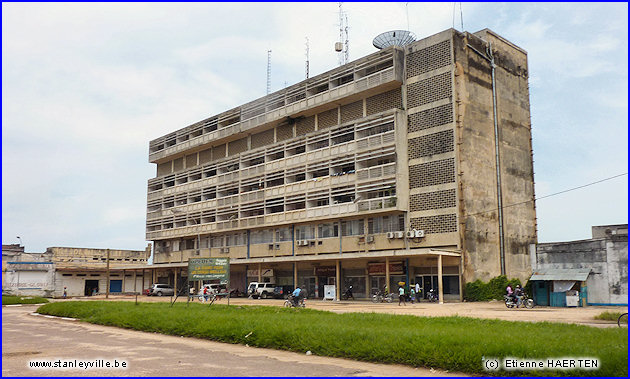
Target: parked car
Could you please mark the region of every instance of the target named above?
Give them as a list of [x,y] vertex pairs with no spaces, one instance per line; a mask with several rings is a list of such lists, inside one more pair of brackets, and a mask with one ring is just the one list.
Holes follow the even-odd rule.
[[294,289],[292,285],[281,285],[274,287],[274,288],[272,296],[277,299],[287,299],[289,295],[293,292]]
[[198,293],[199,297],[203,295],[204,288],[208,288],[208,293],[210,294],[214,293],[216,294],[223,293],[227,293],[227,289],[226,285],[222,284],[204,284],[200,289]]
[[248,289],[248,295],[255,299],[261,297],[259,298],[265,299],[272,296],[276,285],[273,283],[268,283],[250,282]]
[[164,284],[154,284],[150,287],[148,295],[151,296],[170,296],[174,295],[174,289],[170,285]]

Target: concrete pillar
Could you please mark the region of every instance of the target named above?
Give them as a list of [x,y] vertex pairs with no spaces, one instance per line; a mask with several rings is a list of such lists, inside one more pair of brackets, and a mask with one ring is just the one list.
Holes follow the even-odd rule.
[[262,282],[262,264],[260,263],[258,263],[258,281],[259,283]]
[[341,270],[340,264],[340,260],[336,260],[336,294],[335,296],[337,301],[340,301],[340,293],[341,277],[340,268]]
[[134,285],[133,286],[133,291],[135,295],[137,292],[137,272],[135,269],[133,272],[133,281]]
[[385,266],[386,286],[386,290],[388,294],[391,292],[390,289],[390,274],[389,257],[386,257],[385,260]]
[[176,295],[178,290],[177,286],[178,282],[177,278],[178,270],[177,268],[174,268],[174,284],[173,286],[175,295]]
[[462,302],[463,302],[463,256],[464,255],[460,256],[459,275],[459,301]]
[[294,267],[294,277],[293,279],[294,289],[297,287],[298,283],[298,263],[296,262],[295,261],[293,265]]
[[157,269],[153,269],[152,272],[152,283],[149,284],[153,284],[157,282]]
[[439,304],[443,304],[443,284],[442,279],[443,281],[442,270],[442,256],[440,253],[438,256],[438,288]]
[[125,293],[126,277],[126,273],[124,269],[122,271],[122,283],[121,294],[123,294]]

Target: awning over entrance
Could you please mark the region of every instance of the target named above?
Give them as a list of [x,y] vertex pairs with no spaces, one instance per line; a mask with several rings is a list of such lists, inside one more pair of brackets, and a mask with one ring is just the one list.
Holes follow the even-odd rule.
[[591,269],[542,269],[534,271],[530,279],[532,281],[586,281],[587,278],[591,271]]

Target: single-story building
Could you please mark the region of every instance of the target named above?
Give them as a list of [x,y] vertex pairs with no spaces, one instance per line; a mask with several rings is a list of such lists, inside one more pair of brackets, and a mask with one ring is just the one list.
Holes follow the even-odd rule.
[[575,241],[537,244],[535,251],[535,257],[532,261],[533,274],[530,278],[534,300],[538,305],[561,306],[609,305],[628,306],[628,252],[627,248],[628,224],[619,225],[592,226],[592,239]]

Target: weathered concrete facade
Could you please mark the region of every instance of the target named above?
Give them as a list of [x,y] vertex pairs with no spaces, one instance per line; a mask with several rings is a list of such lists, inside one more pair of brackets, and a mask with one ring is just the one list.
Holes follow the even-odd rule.
[[[42,254],[16,252],[3,254],[3,289],[4,293],[26,296],[61,297],[66,286],[67,296],[87,296],[97,293],[106,293],[107,284],[108,250],[109,254],[110,288],[111,292],[140,292],[150,284],[152,278],[144,279],[144,270],[126,270],[126,267],[146,265],[151,249],[150,244],[144,251],[128,250],[57,247],[47,248],[46,252]],[[5,264],[5,255],[11,259],[6,261],[6,273],[4,268]]]
[[593,226],[593,239],[576,241],[538,244],[536,251],[536,270],[551,269],[588,269],[592,270],[586,281],[587,289],[587,304],[608,305],[627,305],[628,297],[628,275],[627,224],[621,225]]
[[[487,29],[473,34],[450,29],[402,47],[390,47],[310,79],[159,138],[150,142],[149,161],[157,165],[156,177],[148,181],[147,239],[155,242],[154,264],[185,264],[190,257],[230,257],[235,274],[243,272],[242,284],[258,278],[246,275],[253,269],[274,269],[276,282],[341,283],[369,292],[404,276],[405,283],[419,281],[431,287],[447,274],[456,276],[445,295],[460,297],[462,280],[488,279],[502,273],[525,280],[531,272],[527,246],[536,242],[536,232],[527,61],[527,53]],[[400,274],[377,271],[374,266],[401,262]],[[493,76],[488,50],[492,52],[495,67]],[[498,216],[499,201],[503,204],[502,224]]]
[[3,245],[3,280],[2,285],[3,293],[11,295],[52,297],[54,292],[54,280],[55,272],[50,253],[28,253],[24,252],[24,247],[15,248],[17,245]]

